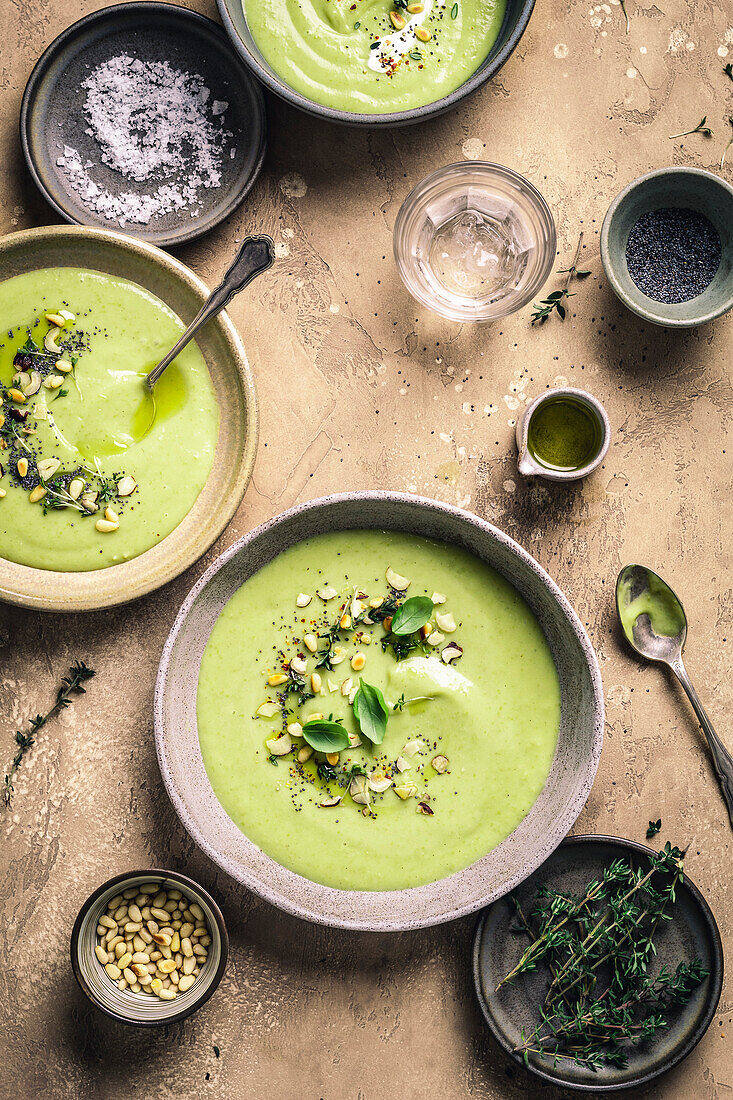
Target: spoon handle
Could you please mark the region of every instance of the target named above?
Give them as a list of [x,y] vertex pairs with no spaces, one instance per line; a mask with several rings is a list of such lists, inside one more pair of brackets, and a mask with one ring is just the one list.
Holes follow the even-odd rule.
[[181,351],[204,325],[225,308],[234,296],[248,285],[256,276],[270,267],[274,261],[274,245],[272,240],[267,234],[246,236],[235,259],[226,273],[221,283],[211,294],[177,343],[171,350],[146,377],[146,383],[151,389],[165,370]]
[[722,793],[727,806],[731,822],[733,826],[733,758],[716,733],[681,660],[671,662],[671,667],[685,691],[693,707],[708,742]]

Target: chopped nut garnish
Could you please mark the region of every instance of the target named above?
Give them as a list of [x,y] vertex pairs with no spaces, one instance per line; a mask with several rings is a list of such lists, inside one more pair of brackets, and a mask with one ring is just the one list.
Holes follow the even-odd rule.
[[453,633],[456,629],[456,624],[453,615],[449,612],[444,614],[439,612],[437,612],[435,616],[438,628],[444,633]]
[[69,361],[62,359],[58,359],[55,364],[55,370],[60,373],[65,374],[70,373],[73,369],[73,364]]
[[314,695],[320,693],[322,686],[322,679],[319,673],[314,671],[311,675],[311,689]]
[[36,486],[29,494],[29,502],[34,503],[38,502],[46,496],[48,490],[43,486]]
[[352,658],[350,663],[352,668],[356,671],[360,671],[364,668],[366,661],[366,656],[362,653],[356,653]]
[[299,738],[303,736],[303,730],[302,725],[298,722],[292,722],[287,727],[287,731],[290,736]]
[[10,388],[7,392],[8,397],[17,404],[24,404],[26,401],[26,397],[22,391],[14,388]]
[[340,757],[338,752],[332,752],[326,754],[326,759],[329,764],[333,766],[337,765]]
[[405,19],[396,11],[391,11],[389,14],[390,21],[396,30],[400,30],[404,29],[405,25]]
[[43,386],[48,389],[53,391],[58,389],[63,385],[64,379],[62,375],[54,374],[46,376],[43,382]]
[[439,774],[444,774],[448,769],[449,765],[449,761],[447,757],[443,755],[436,755],[431,762],[433,769]]
[[312,653],[316,652],[318,648],[318,640],[316,636],[311,633],[304,634],[303,642],[304,646]]
[[325,603],[332,599],[338,594],[336,589],[331,586],[327,586],[317,591],[317,594]]
[[438,605],[442,604],[446,602],[446,596],[443,594],[438,592],[434,592],[431,598],[434,605]]
[[304,593],[300,593],[296,599],[296,607],[302,608],[306,607],[311,602],[312,596]]
[[413,785],[395,785],[394,790],[400,799],[405,800],[412,798],[417,794],[417,786]]
[[306,661],[297,655],[290,660],[290,667],[292,671],[299,675],[305,673],[307,668]]
[[25,457],[21,457],[17,462],[16,468],[19,477],[23,478],[27,475],[28,471],[28,461]]
[[269,686],[279,686],[286,682],[288,678],[285,674],[281,673],[277,673],[269,676],[267,682]]
[[415,35],[421,42],[425,43],[429,41],[431,37],[431,33],[422,27],[417,27],[415,30]]
[[113,521],[107,519],[101,518],[96,521],[95,526],[96,530],[100,533],[112,533],[119,529],[119,524]]
[[399,756],[395,763],[398,771],[402,772],[408,770],[412,767],[411,762],[403,757],[404,756]]
[[292,748],[292,742],[288,733],[285,733],[278,738],[267,740],[266,745],[271,755],[278,756],[283,756],[288,754]]
[[132,475],[126,475],[118,481],[117,490],[117,495],[120,497],[126,497],[131,495],[137,487],[137,483],[135,479]]
[[271,701],[265,701],[256,711],[257,716],[264,718],[270,718],[275,716],[280,710],[279,705]]
[[398,574],[391,567],[386,570],[386,578],[389,585],[396,591],[405,591],[410,585],[410,580]]
[[420,801],[417,807],[417,811],[425,815],[429,816],[433,816],[434,812],[426,802]]
[[434,631],[428,636],[427,641],[428,645],[435,647],[439,645],[444,640],[445,636],[437,630]]
[[307,762],[313,754],[314,751],[312,747],[305,744],[299,751],[297,757],[298,762],[303,763]]
[[453,661],[461,657],[463,653],[463,648],[452,641],[446,645],[441,652],[441,658],[444,663],[449,664]]
[[56,327],[49,329],[49,330],[44,338],[44,345],[47,352],[59,356],[61,352],[61,350],[57,342],[58,338],[61,334],[61,327]]
[[52,477],[59,469],[61,465],[60,459],[54,458],[50,458],[37,462],[37,467],[40,478],[45,481]]
[[337,805],[341,802],[343,796],[333,796],[325,799],[319,804],[321,808],[328,808],[333,807]]

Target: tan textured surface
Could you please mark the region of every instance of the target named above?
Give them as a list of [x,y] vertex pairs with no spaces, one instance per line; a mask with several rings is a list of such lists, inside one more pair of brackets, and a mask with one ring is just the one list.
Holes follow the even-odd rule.
[[[609,704],[607,738],[596,784],[578,827],[642,838],[649,817],[663,816],[663,839],[694,843],[688,869],[713,903],[727,950],[731,945],[731,830],[694,722],[676,691],[657,670],[640,668],[620,647],[613,623],[612,584],[620,564],[637,559],[659,567],[686,597],[691,629],[687,663],[726,738],[733,699],[729,673],[733,608],[730,493],[731,447],[730,319],[680,337],[642,326],[616,303],[600,274],[597,231],[609,200],[633,175],[670,162],[715,166],[732,89],[721,70],[726,34],[733,59],[731,9],[722,3],[628,1],[632,32],[626,37],[619,6],[541,0],[527,34],[500,77],[465,106],[432,124],[402,131],[348,134],[271,104],[271,144],[265,171],[241,213],[181,256],[209,282],[220,273],[242,232],[265,229],[275,235],[283,261],[230,310],[247,343],[262,399],[262,438],[254,481],[234,522],[208,557],[160,594],[110,614],[56,618],[0,608],[2,759],[9,758],[15,725],[51,697],[58,673],[75,657],[85,658],[99,671],[86,698],[43,733],[19,779],[15,808],[3,824],[0,944],[0,1096],[2,1100],[202,1097],[378,1100],[396,1095],[514,1100],[531,1094],[561,1098],[512,1069],[488,1039],[474,1003],[468,966],[472,919],[420,934],[378,937],[327,932],[286,917],[233,886],[196,852],[172,813],[156,769],[150,703],[159,653],[182,597],[209,560],[249,527],[297,501],[338,489],[379,486],[425,493],[475,510],[517,537],[567,590],[597,645]],[[495,159],[524,172],[543,190],[557,218],[562,260],[570,257],[582,221],[593,278],[580,287],[572,319],[532,331],[527,311],[497,327],[460,330],[417,310],[400,285],[391,260],[391,228],[402,197],[428,170],[466,155]],[[99,882],[117,870],[146,865],[175,866],[201,879],[222,902],[232,937],[232,958],[221,989],[200,1014],[165,1034],[119,1028],[91,1009],[76,988],[67,962],[68,934],[80,903]],[[561,378],[587,387],[606,403],[615,428],[605,469],[579,488],[529,488],[516,478],[511,427],[518,403]],[[0,225],[3,231],[53,220],[24,174],[16,140],[19,99],[32,62],[56,33],[95,4],[4,0],[1,66]],[[733,1086],[730,983],[709,1033],[685,1065],[642,1095],[680,1100],[726,1097]],[[692,138],[683,150],[666,135],[695,124],[706,113],[715,138]]]

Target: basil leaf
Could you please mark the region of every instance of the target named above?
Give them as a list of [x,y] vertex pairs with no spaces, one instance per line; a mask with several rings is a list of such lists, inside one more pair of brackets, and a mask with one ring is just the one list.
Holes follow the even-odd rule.
[[305,741],[316,750],[324,752],[338,752],[348,747],[349,743],[348,732],[338,723],[322,720],[316,720],[303,723],[303,736]]
[[385,737],[389,712],[381,690],[361,680],[359,688],[353,702],[353,711],[363,735],[374,744],[381,744]]
[[430,618],[433,612],[433,604],[431,599],[427,597],[411,597],[402,604],[394,616],[391,629],[392,633],[402,636],[412,634],[419,630]]

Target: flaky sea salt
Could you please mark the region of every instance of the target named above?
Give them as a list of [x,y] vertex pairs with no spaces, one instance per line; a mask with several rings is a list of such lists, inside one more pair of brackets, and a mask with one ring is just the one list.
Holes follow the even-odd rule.
[[[92,171],[100,166],[83,159],[78,150],[66,144],[56,163],[62,167],[69,183],[85,205],[106,220],[114,220],[121,224],[148,224],[154,216],[187,210],[194,217],[200,213],[202,190],[221,186],[221,158],[233,134],[224,127],[224,116],[229,104],[221,100],[210,101],[210,92],[199,75],[175,69],[166,61],[143,61],[122,53],[95,68],[81,85],[86,94],[83,108],[87,131],[99,148],[101,161],[113,171],[136,183],[149,183],[149,190],[126,189],[114,192],[95,180]],[[228,148],[232,159],[236,150]]]

